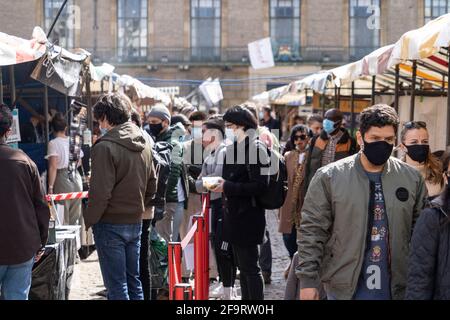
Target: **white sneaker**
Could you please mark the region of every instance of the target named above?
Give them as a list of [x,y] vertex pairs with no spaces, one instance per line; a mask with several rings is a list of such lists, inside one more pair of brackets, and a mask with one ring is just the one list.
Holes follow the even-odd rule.
[[221,296],[221,300],[234,300],[233,297],[234,299],[233,292],[233,288],[231,287],[224,287],[223,289],[223,293],[224,291],[222,298]]
[[210,290],[209,297],[212,298],[221,298],[224,294],[224,288],[222,283],[217,283],[219,284],[210,286]]

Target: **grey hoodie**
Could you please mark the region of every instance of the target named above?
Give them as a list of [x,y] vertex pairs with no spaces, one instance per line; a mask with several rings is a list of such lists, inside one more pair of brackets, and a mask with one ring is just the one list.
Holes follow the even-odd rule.
[[[226,153],[226,145],[222,142],[214,151],[214,152],[207,156],[203,164],[201,173],[196,182],[196,186],[197,192],[201,193],[206,191],[203,185],[202,177],[222,177],[223,166]],[[217,193],[211,192],[211,200],[215,200],[222,197],[222,193]]]
[[131,122],[128,122],[117,126],[112,129],[96,142],[92,150],[92,174],[90,182],[88,209],[84,216],[86,229],[99,222],[118,224],[130,224],[142,222],[142,215],[154,194],[156,189],[156,182],[155,171],[153,167],[150,145],[146,142],[140,129]]

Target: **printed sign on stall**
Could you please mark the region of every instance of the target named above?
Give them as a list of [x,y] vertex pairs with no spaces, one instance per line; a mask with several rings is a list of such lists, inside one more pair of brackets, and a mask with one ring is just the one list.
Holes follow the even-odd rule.
[[13,117],[13,121],[11,129],[11,133],[7,140],[7,143],[10,144],[16,143],[21,141],[20,131],[19,118],[18,109],[13,109],[12,112]]

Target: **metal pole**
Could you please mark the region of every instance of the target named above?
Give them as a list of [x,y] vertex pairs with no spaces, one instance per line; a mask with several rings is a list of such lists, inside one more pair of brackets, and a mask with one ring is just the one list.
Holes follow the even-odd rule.
[[336,84],[334,89],[335,99],[335,108],[339,109],[338,104],[338,88]]
[[399,98],[400,80],[400,73],[399,75],[400,68],[398,63],[395,68],[395,94],[394,103],[394,107],[397,113],[399,112]]
[[412,87],[411,94],[410,113],[410,121],[413,121],[414,119],[415,105],[416,87],[417,73],[417,64],[416,60],[413,61],[413,65],[412,72],[413,72],[412,77]]
[[92,104],[91,89],[90,84],[91,86],[91,80],[89,72],[87,72],[86,75],[86,88],[87,102],[88,122],[88,127],[91,132],[93,132],[93,115]]
[[446,146],[448,147],[450,143],[450,80],[450,48],[449,46],[448,51],[449,55],[447,81],[447,129],[446,142]]
[[375,105],[375,94],[376,80],[376,76],[374,76],[376,75],[372,76],[372,84],[371,101],[371,105]]
[[356,82],[352,81],[351,88],[351,131],[352,135],[353,135],[355,128],[355,107],[355,101],[354,97],[355,89],[355,83]]
[[47,34],[47,38],[50,38],[50,36],[60,16],[62,12],[68,1],[69,0],[65,0],[61,7],[60,8]]
[[181,243],[177,242],[171,242],[168,247],[168,251],[169,273],[169,300],[174,300],[175,292],[175,286],[181,282],[181,266],[182,252]]
[[4,96],[3,91],[3,79],[2,68],[0,65],[0,104],[3,104],[4,103],[3,96]]
[[45,123],[44,132],[45,142],[48,147],[49,139],[49,114],[48,95],[48,87],[46,86],[44,86],[44,111]]
[[15,76],[14,65],[11,65],[10,68],[10,107],[14,107],[14,106],[16,102],[16,91],[15,80]]
[[338,91],[338,95],[336,108],[339,110],[340,110],[340,103],[341,93],[341,89],[339,86]]

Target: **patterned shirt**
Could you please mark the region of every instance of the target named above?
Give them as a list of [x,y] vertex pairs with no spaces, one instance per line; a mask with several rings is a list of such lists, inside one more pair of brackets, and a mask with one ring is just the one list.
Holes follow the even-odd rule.
[[389,247],[388,216],[387,218],[384,198],[381,181],[381,173],[367,173],[369,179],[374,186],[374,193],[372,196],[373,212],[369,212],[369,229],[371,233],[367,239],[366,248],[363,264],[356,291],[354,297],[355,300],[391,300],[390,277],[390,256]]
[[329,136],[329,140],[327,145],[323,153],[322,160],[322,166],[325,166],[335,161],[335,155],[337,143],[341,138],[344,134],[343,131],[339,131],[335,136]]

